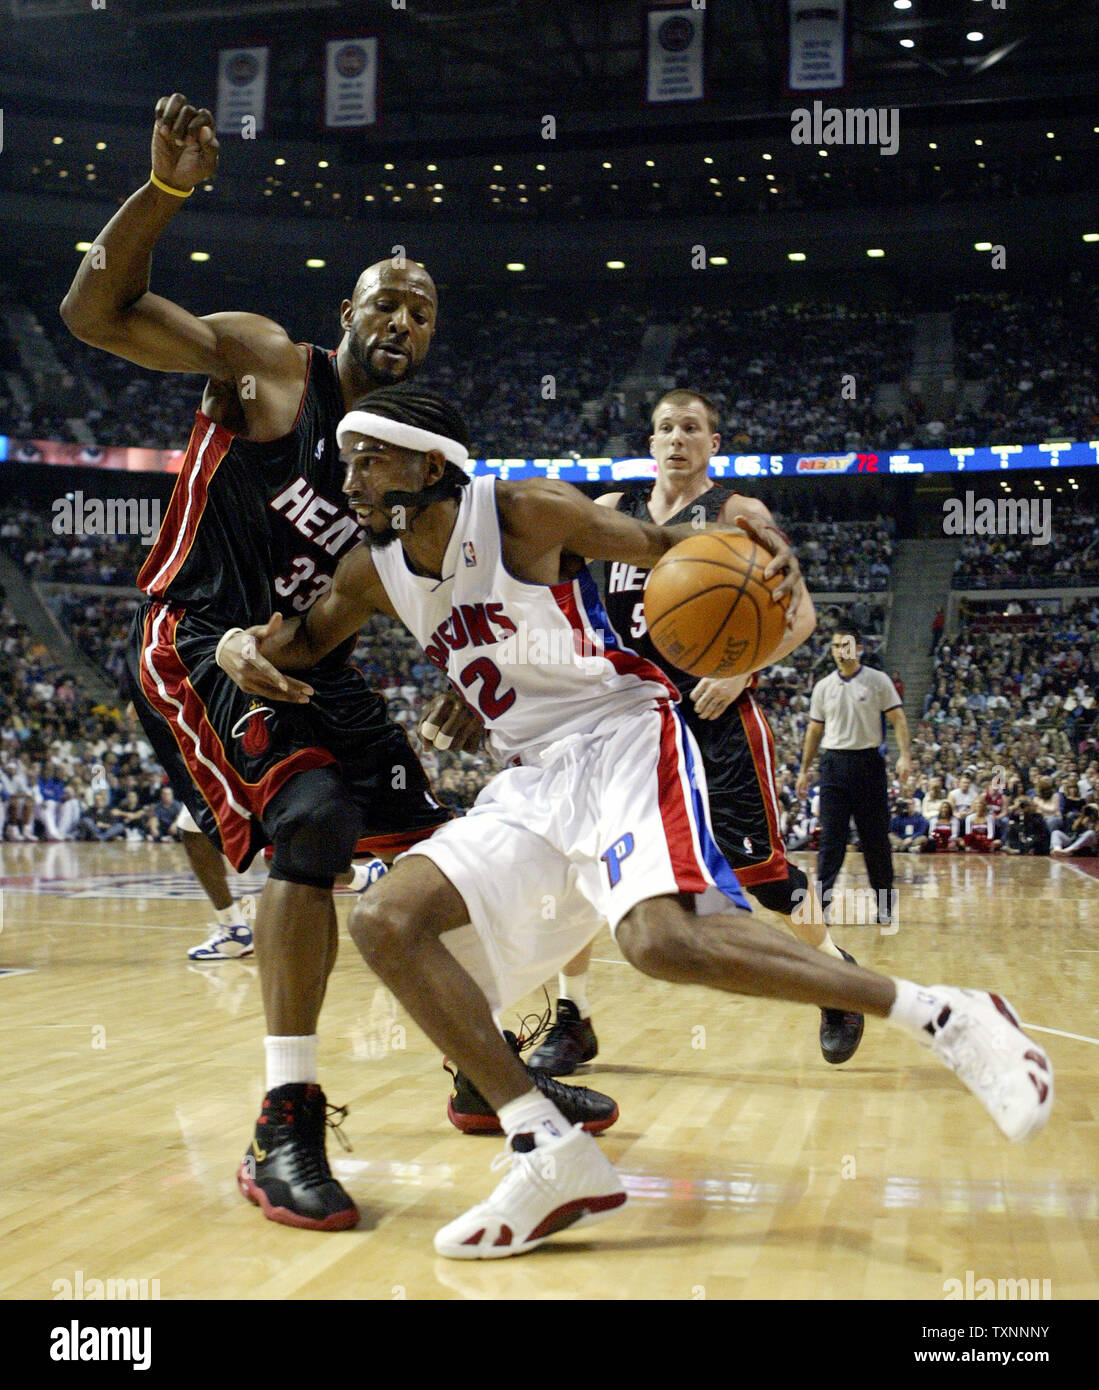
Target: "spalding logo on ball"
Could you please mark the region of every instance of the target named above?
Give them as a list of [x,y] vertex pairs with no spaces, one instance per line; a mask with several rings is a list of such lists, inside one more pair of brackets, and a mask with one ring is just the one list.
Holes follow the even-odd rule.
[[738,532],[706,531],[680,542],[665,554],[651,572],[644,594],[645,616],[650,637],[661,654],[679,668],[697,676],[721,678],[747,674],[765,665],[784,640],[788,594],[776,603],[772,591],[781,581],[781,574],[764,581],[763,572],[774,556],[750,537]]

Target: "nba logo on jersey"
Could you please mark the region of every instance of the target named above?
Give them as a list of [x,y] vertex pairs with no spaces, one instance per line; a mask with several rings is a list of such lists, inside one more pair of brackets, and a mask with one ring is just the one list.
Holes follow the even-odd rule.
[[466,567],[472,567],[476,566],[477,562],[475,549],[472,541],[466,541],[462,543],[462,550]]

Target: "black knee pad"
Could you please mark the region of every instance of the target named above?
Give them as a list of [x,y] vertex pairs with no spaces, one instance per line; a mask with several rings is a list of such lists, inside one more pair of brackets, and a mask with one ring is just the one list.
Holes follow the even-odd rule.
[[808,879],[805,873],[795,865],[789,863],[787,878],[751,886],[746,890],[765,908],[785,916],[791,916],[794,910],[805,902],[808,891]]
[[264,828],[273,845],[270,878],[317,888],[331,889],[336,875],[349,870],[355,846],[361,834],[362,821],[360,813],[339,773],[329,766],[300,773],[292,777],[269,802],[264,815]]

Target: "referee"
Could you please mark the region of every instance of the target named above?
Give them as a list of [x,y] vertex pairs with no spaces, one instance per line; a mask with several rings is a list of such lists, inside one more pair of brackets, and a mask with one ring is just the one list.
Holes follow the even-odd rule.
[[886,673],[862,665],[863,646],[856,626],[842,622],[833,633],[830,649],[838,670],[814,684],[796,793],[803,800],[810,788],[809,770],[820,746],[820,847],[818,861],[818,889],[827,920],[837,876],[844,862],[850,818],[854,817],[870,882],[877,895],[877,922],[884,925],[892,919],[893,864],[888,832],[889,822],[883,715],[893,726],[900,750],[895,769],[902,783],[911,775],[908,726],[896,688]]

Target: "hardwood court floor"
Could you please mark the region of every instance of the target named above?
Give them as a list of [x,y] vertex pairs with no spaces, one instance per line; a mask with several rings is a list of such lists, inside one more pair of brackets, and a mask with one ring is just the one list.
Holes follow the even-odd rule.
[[[894,1030],[871,1021],[857,1058],[838,1069],[820,1060],[816,1011],[651,982],[625,966],[608,935],[598,939],[592,977],[600,1055],[583,1079],[618,1098],[622,1119],[600,1142],[622,1171],[632,1200],[617,1217],[522,1258],[489,1263],[444,1262],[432,1250],[433,1231],[492,1189],[498,1140],[463,1137],[445,1121],[447,1082],[438,1057],[344,939],[321,1025],[321,1075],[331,1101],[349,1105],[350,1155],[329,1142],[334,1168],[364,1213],[355,1232],[322,1235],[272,1225],[238,1195],[233,1178],[262,1094],[262,1022],[254,963],[190,967],[184,951],[205,936],[208,913],[176,847],[3,845],[4,914],[0,967],[31,973],[0,975],[0,1075],[6,1114],[0,1171],[0,1298],[51,1299],[76,1278],[158,1280],[161,1298],[672,1299],[942,1299],[946,1279],[1049,1279],[1053,1298],[1094,1298],[1099,1287],[1099,1188],[1095,1160],[1099,1127],[1099,879],[1064,863],[958,857],[898,859],[899,928],[893,936],[856,924],[835,935],[865,964],[922,981],[990,986],[1014,1001],[1025,1021],[1077,1037],[1039,1033],[1057,1068],[1057,1104],[1046,1132],[1028,1145],[1012,1146],[951,1074]],[[860,858],[848,856],[849,884],[862,884]]]

